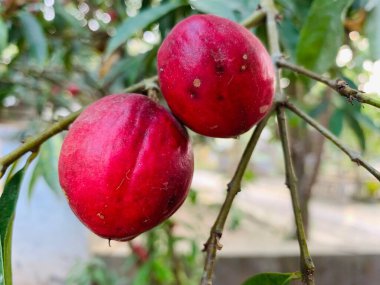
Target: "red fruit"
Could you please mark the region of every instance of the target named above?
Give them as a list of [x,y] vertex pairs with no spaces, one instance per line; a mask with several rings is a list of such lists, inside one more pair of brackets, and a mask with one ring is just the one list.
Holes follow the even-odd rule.
[[76,96],[81,92],[80,88],[75,84],[70,84],[67,88],[67,90],[71,95],[75,97]]
[[235,137],[247,131],[255,124],[262,119],[269,109],[273,100],[275,80],[274,68],[270,57],[262,44],[255,36],[242,26],[229,20],[211,15],[194,15],[177,24],[162,44],[158,52],[158,65],[160,85],[165,99],[175,115],[193,130],[201,134],[214,137]]
[[72,125],[63,143],[59,160],[59,177],[61,185],[67,196],[70,206],[79,219],[96,234],[105,238],[126,241],[154,227],[174,213],[183,202],[188,192],[193,172],[193,156],[189,139],[186,131],[168,111],[145,96],[134,94],[122,94],[105,97],[89,106]]
[[111,19],[111,22],[114,22],[118,20],[118,14],[116,10],[112,9],[107,12],[109,15]]

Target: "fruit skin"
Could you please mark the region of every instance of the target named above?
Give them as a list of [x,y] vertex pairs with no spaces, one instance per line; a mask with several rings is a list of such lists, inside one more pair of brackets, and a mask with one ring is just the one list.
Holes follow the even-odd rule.
[[275,74],[272,60],[259,39],[242,26],[229,20],[211,15],[194,15],[178,23],[163,42],[158,52],[158,66],[159,80],[163,95],[172,111],[181,121],[193,130],[201,134],[213,137],[235,137],[247,131],[255,124],[262,119],[269,109],[273,100],[275,85]]
[[59,158],[59,180],[74,213],[86,226],[99,236],[109,239],[126,241],[154,227],[174,213],[186,198],[193,175],[193,155],[189,138],[185,129],[168,111],[145,96],[136,94],[109,95],[89,106],[72,125],[64,141]]

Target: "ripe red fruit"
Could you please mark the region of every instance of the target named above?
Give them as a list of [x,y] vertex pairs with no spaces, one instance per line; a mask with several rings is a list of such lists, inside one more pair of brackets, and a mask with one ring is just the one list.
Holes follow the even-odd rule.
[[183,202],[188,192],[193,172],[193,156],[190,142],[186,131],[168,111],[145,96],[134,94],[123,94],[104,97],[87,108],[72,125],[63,143],[59,160],[59,180],[73,211],[82,222],[96,234],[105,238],[124,241],[129,240],[143,232],[152,228],[173,214]]
[[79,87],[75,84],[70,84],[67,88],[67,90],[71,95],[75,97],[75,96],[79,95],[81,91]]
[[229,20],[211,15],[194,15],[177,24],[162,44],[158,52],[158,68],[160,85],[164,96],[170,108],[176,116],[194,131],[204,135],[215,137],[235,137],[247,131],[255,124],[264,117],[272,103],[274,93],[275,77],[273,65],[270,57],[262,44],[255,36],[242,26]]

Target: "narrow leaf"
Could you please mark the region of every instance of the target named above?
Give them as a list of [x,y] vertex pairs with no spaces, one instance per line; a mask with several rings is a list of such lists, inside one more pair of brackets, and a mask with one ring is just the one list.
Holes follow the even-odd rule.
[[344,29],[343,26],[342,17],[353,0],[337,0],[333,1],[319,0],[314,0],[311,7],[305,23],[301,30],[299,41],[297,47],[296,56],[297,63],[307,68],[323,74],[335,63],[335,59],[338,51],[343,42]]
[[37,61],[38,64],[42,64],[46,61],[47,55],[47,42],[45,36],[41,27],[38,21],[33,15],[26,11],[19,12],[19,17],[21,25],[22,30],[28,46],[29,53],[32,58]]
[[5,23],[1,17],[0,18],[0,54],[7,45],[8,39],[8,32],[7,27]]
[[0,242],[2,246],[2,259],[4,265],[3,269],[4,275],[4,285],[12,285],[11,253],[11,245],[12,229],[16,206],[19,194],[21,184],[22,180],[26,167],[18,171],[9,181],[5,186],[4,190],[0,198],[0,207],[1,211],[0,216]]
[[289,285],[291,280],[296,280],[300,279],[300,274],[298,273],[263,273],[254,276],[245,281],[242,285]]
[[344,114],[343,110],[339,109],[336,109],[332,115],[329,121],[329,126],[328,126],[330,130],[334,135],[338,136],[341,134],[343,127]]
[[4,267],[3,256],[2,245],[0,241],[0,285],[5,285],[4,276],[4,271],[5,273]]
[[233,10],[238,10],[237,4],[235,1],[223,0],[190,0],[190,4],[197,10],[204,13],[215,14],[215,15],[230,19],[231,20],[235,21],[237,20]]
[[285,18],[284,20],[280,22],[279,27],[278,25],[281,37],[280,35],[280,40],[282,44],[285,49],[286,53],[290,56],[292,60],[295,60],[295,56],[297,45],[299,38],[299,33],[295,26],[294,25],[289,19]]
[[365,34],[369,41],[369,47],[370,53],[372,60],[376,61],[376,60],[380,59],[380,28],[379,30],[380,24],[380,1],[378,0],[374,7],[373,8],[370,12],[369,15],[366,20],[365,30]]
[[358,118],[351,113],[349,114],[347,114],[346,118],[348,122],[348,125],[350,128],[354,133],[357,139],[359,144],[362,151],[365,151],[366,147],[366,141],[364,132],[362,127],[357,119]]
[[33,193],[33,191],[38,179],[41,175],[41,171],[39,166],[38,168],[38,161],[34,168],[32,172],[31,177],[29,182],[28,191],[28,199],[31,199],[31,197]]
[[152,23],[156,21],[168,13],[182,6],[187,5],[184,1],[175,1],[174,2],[170,2],[151,8],[145,10],[140,13],[134,17],[126,19],[117,29],[115,35],[108,43],[106,51],[105,56],[106,57],[110,56],[114,51],[128,40],[132,36],[138,31],[145,28]]
[[40,150],[40,154],[37,167],[39,167],[42,175],[46,182],[49,186],[54,192],[59,193],[61,188],[59,182],[57,168],[59,156],[59,152],[61,148],[62,142],[62,138],[60,135],[56,135],[47,141],[42,145]]

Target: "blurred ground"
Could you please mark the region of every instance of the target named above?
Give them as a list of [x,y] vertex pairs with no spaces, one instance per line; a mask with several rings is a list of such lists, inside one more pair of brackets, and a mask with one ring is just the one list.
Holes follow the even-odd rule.
[[[64,284],[64,279],[69,269],[73,267],[78,260],[84,260],[91,254],[104,254],[118,256],[126,253],[126,244],[113,242],[110,249],[107,241],[93,236],[77,221],[69,209],[63,196],[58,196],[48,189],[43,180],[39,181],[31,201],[27,200],[27,183],[23,184],[15,221],[13,251],[14,275],[14,285],[25,285]],[[239,217],[241,224],[237,230],[227,230],[222,239],[223,249],[220,256],[241,258],[255,256],[263,257],[286,256],[298,256],[298,244],[291,239],[293,219],[289,193],[281,176],[272,176],[263,178],[257,178],[252,182],[243,184],[243,190],[238,196],[232,213],[232,217]],[[380,209],[378,204],[368,204],[356,202],[350,199],[330,199],[323,190],[324,195],[319,195],[311,201],[311,223],[310,246],[312,255],[360,255],[367,254],[380,255],[380,224],[378,220]],[[177,231],[196,237],[200,245],[206,241],[210,227],[215,219],[218,207],[223,199],[228,179],[212,171],[196,170],[192,187],[197,191],[201,203],[194,205],[187,203],[173,216],[178,225]],[[0,155],[6,154],[17,145],[17,141],[12,138],[17,126],[0,126]],[[267,145],[261,145],[256,151],[262,155],[267,149]],[[179,226],[185,223],[190,224],[191,228]],[[315,187],[328,187],[323,183]],[[196,152],[196,158],[200,158],[200,152]]]

